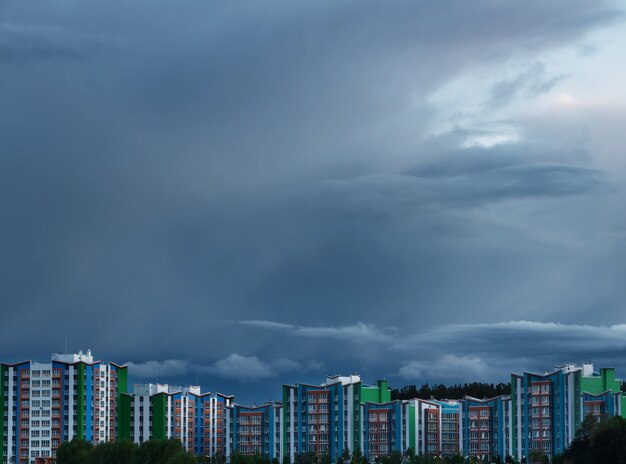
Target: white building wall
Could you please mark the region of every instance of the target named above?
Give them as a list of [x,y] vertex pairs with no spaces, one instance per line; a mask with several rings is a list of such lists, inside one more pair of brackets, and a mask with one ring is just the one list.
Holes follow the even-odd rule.
[[7,422],[7,458],[9,463],[14,456],[12,450],[15,440],[14,434],[16,433],[14,427],[16,425],[12,419],[16,411],[15,409],[16,405],[14,403],[13,398],[16,393],[16,386],[13,378],[16,372],[15,367],[8,367],[8,393],[7,416],[9,419]]

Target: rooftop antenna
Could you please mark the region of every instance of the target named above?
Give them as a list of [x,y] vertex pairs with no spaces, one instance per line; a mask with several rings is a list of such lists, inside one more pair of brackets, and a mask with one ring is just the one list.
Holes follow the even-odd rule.
[[158,385],[159,379],[159,370],[157,365],[156,370],[156,382]]

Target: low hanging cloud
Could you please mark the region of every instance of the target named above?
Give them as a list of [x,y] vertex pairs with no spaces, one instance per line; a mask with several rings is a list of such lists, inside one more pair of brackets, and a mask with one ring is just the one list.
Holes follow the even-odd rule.
[[371,341],[389,341],[393,339],[389,329],[381,329],[372,324],[367,324],[360,322],[351,325],[337,326],[310,326],[286,324],[273,321],[257,320],[246,320],[238,322],[243,325],[265,329],[274,330],[285,331],[295,336],[304,337],[310,337],[329,338],[360,341],[364,342]]
[[259,380],[276,377],[277,373],[276,369],[269,364],[261,360],[255,356],[244,356],[237,354],[232,354],[227,357],[218,361],[211,366],[206,368],[206,371],[228,379],[251,380]]
[[505,380],[512,371],[543,371],[552,369],[555,364],[580,363],[591,360],[602,366],[610,365],[626,370],[626,324],[603,326],[564,324],[548,322],[514,321],[480,324],[448,324],[420,331],[398,330],[392,336],[373,324],[367,324],[368,330],[365,334],[378,334],[370,338],[359,338],[358,331],[342,331],[344,326],[326,327],[322,330],[311,331],[305,326],[294,327],[288,324],[247,321],[246,325],[266,330],[290,330],[294,336],[303,333],[322,338],[342,333],[345,343],[361,346],[366,340],[376,352],[383,354],[375,369],[390,372],[388,377],[414,382],[435,381],[448,382]]
[[177,377],[185,375],[191,372],[192,366],[190,362],[186,360],[176,359],[171,359],[169,360],[160,361],[152,360],[138,363],[132,362],[126,363],[130,373],[133,377],[142,378],[152,378],[152,379],[172,377]]
[[399,370],[399,376],[404,379],[408,380],[419,381],[428,378],[432,378],[444,380],[457,380],[461,378],[472,379],[480,378],[487,374],[489,369],[484,360],[474,356],[458,356],[450,354],[446,354],[436,359],[421,361],[409,361],[402,365]]
[[140,379],[157,379],[161,382],[169,382],[168,378],[178,378],[196,373],[212,375],[225,379],[235,379],[243,381],[254,381],[274,378],[281,374],[291,372],[301,372],[320,371],[324,369],[324,363],[315,359],[311,360],[298,361],[287,358],[279,358],[269,361],[265,361],[256,356],[249,356],[233,353],[224,358],[220,359],[209,365],[199,365],[188,360],[178,359],[173,359],[161,361],[152,360],[138,363],[132,362],[127,363],[131,376]]

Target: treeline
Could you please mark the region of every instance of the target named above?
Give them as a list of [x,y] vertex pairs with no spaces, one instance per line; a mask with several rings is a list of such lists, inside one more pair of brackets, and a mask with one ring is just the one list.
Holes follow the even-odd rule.
[[498,383],[498,384],[474,382],[474,383],[455,384],[451,385],[437,384],[431,385],[427,383],[423,384],[419,388],[415,385],[407,385],[398,389],[392,389],[391,395],[392,399],[405,400],[415,398],[423,399],[427,400],[432,398],[439,399],[460,399],[466,396],[470,396],[481,399],[494,397],[502,395],[509,395],[511,391],[510,383]]
[[599,422],[593,416],[587,416],[584,421],[575,438],[562,456],[555,457],[553,464],[620,464],[626,462],[626,419],[618,416],[603,419]]
[[75,438],[71,441],[62,443],[57,451],[56,464],[197,464],[196,457],[185,450],[179,440],[150,440],[138,445],[128,441],[108,442],[95,446],[84,440]]

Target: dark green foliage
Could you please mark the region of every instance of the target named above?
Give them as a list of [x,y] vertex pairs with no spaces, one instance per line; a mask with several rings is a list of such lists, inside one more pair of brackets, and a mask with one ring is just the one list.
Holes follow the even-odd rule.
[[626,419],[619,417],[613,417],[607,420],[602,421],[592,433],[589,448],[593,464],[607,463],[618,464],[626,464]]
[[397,451],[393,451],[389,456],[384,456],[378,461],[382,464],[402,464],[402,455]]
[[562,457],[559,458],[559,462],[567,464],[626,464],[626,419],[619,417],[604,418],[599,424],[595,419],[588,417],[583,423],[575,439],[570,445]]
[[451,464],[462,464],[465,462],[465,458],[463,456],[459,455],[454,455],[456,456],[447,457],[445,460],[446,463]]
[[[199,464],[225,464],[226,460],[225,456],[224,456],[220,454],[211,457],[207,456],[197,456],[196,459],[196,463]],[[278,464],[280,463],[275,463]]]
[[402,400],[415,398],[424,399],[429,399],[433,398],[440,399],[460,399],[467,395],[481,399],[486,398],[490,398],[502,395],[507,395],[511,393],[511,388],[509,383],[502,383],[494,384],[474,382],[474,383],[457,384],[448,386],[441,384],[430,385],[427,383],[418,388],[414,385],[408,385],[398,389],[393,389],[391,393],[392,400],[398,399]]
[[129,441],[122,441],[118,442],[110,442],[99,445],[92,449],[90,464],[107,464],[111,463],[122,464],[133,464],[134,462],[135,453],[138,447],[133,443]]
[[535,450],[530,453],[529,459],[529,463],[532,464],[546,464],[550,463],[548,458],[543,451],[539,450]]
[[165,440],[150,440],[141,444],[137,450],[135,464],[169,464],[169,461],[176,455],[181,453],[183,454],[187,453],[182,444],[179,440],[167,439]]
[[[274,462],[278,463],[278,459],[276,458],[270,462],[269,458],[265,457],[266,456],[260,454],[248,455],[244,455],[237,451],[236,451],[231,454],[230,461],[231,464],[274,464]],[[289,460],[288,456],[284,456],[283,460],[283,464],[288,464]]]
[[[89,442],[79,439],[75,439],[70,442],[62,443],[57,452],[57,464],[196,464],[198,459],[184,449],[181,442],[177,440],[150,440],[138,446],[128,441],[124,441],[104,443],[94,447]],[[224,460],[219,461],[219,456],[212,464],[223,464]],[[204,458],[200,458],[199,462],[204,462]]]
[[191,453],[185,452],[177,452],[168,459],[167,464],[195,464],[196,462],[195,457]]
[[91,464],[91,458],[94,447],[90,443],[82,439],[76,438],[68,442],[61,444],[57,451],[57,464]]
[[295,456],[295,464],[318,464],[318,460],[317,456],[314,452],[310,451],[304,453],[300,453]]
[[347,448],[344,448],[342,454],[337,459],[337,464],[343,464],[346,462],[351,460],[351,457],[349,452]]

